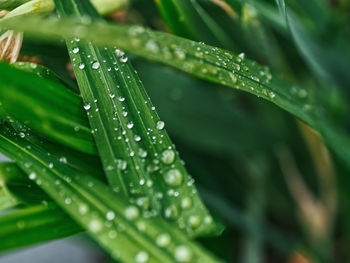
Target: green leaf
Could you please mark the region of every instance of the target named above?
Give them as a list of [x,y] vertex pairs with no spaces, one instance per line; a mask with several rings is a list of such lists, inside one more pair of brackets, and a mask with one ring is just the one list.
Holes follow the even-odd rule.
[[13,163],[2,162],[4,163],[0,163],[0,212],[5,209],[13,207],[19,204],[19,200],[10,192],[8,188],[7,183],[5,176],[5,174],[8,176],[12,176],[17,171],[13,171],[15,170],[11,168],[15,166]]
[[12,10],[4,16],[1,20],[4,20],[18,16],[21,17],[29,15],[29,16],[34,15],[46,15],[52,12],[54,8],[54,4],[52,0],[32,0],[25,3],[24,3]]
[[[348,52],[344,52],[337,47],[339,44],[338,42],[332,45],[327,44],[322,40],[312,36],[305,28],[300,21],[300,20],[285,4],[284,0],[276,0],[281,13],[284,17],[289,28],[291,34],[301,55],[309,65],[310,67],[321,80],[331,84],[331,85],[336,84],[340,87],[343,87],[344,91],[348,93],[348,89],[350,82],[349,68],[350,66],[350,57]],[[315,8],[317,5],[311,5]]]
[[0,9],[4,9],[9,10],[13,9],[29,1],[30,0],[0,0]]
[[12,211],[4,216],[0,216],[0,251],[12,249],[35,244],[42,242],[65,237],[75,234],[81,231],[81,228],[73,221],[59,208],[53,203],[49,203],[44,205],[37,205]]
[[227,34],[206,11],[196,0],[157,0],[155,1],[165,21],[169,27],[174,33],[183,37],[193,36],[191,39],[203,41],[219,46],[232,47],[234,44]]
[[292,114],[318,131],[324,136],[325,140],[341,160],[350,168],[350,151],[350,141],[345,131],[327,118],[327,105],[319,105],[309,94],[307,90],[291,84],[271,74],[267,68],[259,65],[255,62],[228,51],[163,33],[152,31],[139,26],[128,26],[88,21],[80,22],[75,19],[65,19],[58,21],[53,19],[43,21],[39,19],[30,18],[19,21],[15,20],[0,24],[4,26],[6,25],[14,29],[26,31],[28,35],[41,39],[43,35],[52,40],[62,37],[76,37],[89,40],[99,44],[111,46],[116,45],[120,48],[146,59],[168,65],[197,77],[247,92],[273,103]]
[[53,81],[56,82],[64,84],[58,76],[52,71],[50,69],[38,64],[31,62],[17,62],[13,64],[10,65],[18,69],[20,69],[24,71],[30,72],[39,76]]
[[[125,55],[120,50],[103,48],[75,39],[67,40],[67,45],[78,82],[85,104],[86,110],[104,168],[111,187],[125,195],[131,196],[136,204],[151,212],[162,213],[168,220],[177,222],[178,226],[192,235],[206,234],[212,232],[218,232],[208,212],[202,203],[193,184],[193,180],[188,174],[164,128],[164,122],[160,120],[138,76]],[[56,2],[56,6],[61,16],[77,15],[84,16],[91,15],[98,18],[98,14],[88,2],[78,3],[69,0]],[[197,221],[193,223],[194,215]]]
[[[79,150],[83,152],[95,154],[96,150],[85,114],[81,111],[83,104],[80,97],[57,82],[38,77],[31,73],[21,71],[5,64],[0,63],[1,80],[0,87],[0,99],[2,111],[21,122],[25,122],[32,129],[46,135],[47,137]],[[53,98],[49,101],[44,98],[49,96]]]
[[115,258],[127,262],[141,261],[146,258],[150,262],[172,262],[176,260],[182,262],[189,261],[216,262],[219,261],[203,250],[181,232],[166,222],[159,215],[152,216],[145,214],[141,215],[137,207],[131,205],[123,196],[115,194],[105,185],[91,176],[79,173],[59,162],[40,147],[31,143],[24,138],[19,135],[5,123],[0,129],[0,147],[1,151],[15,161],[19,167],[27,173],[29,178],[34,181],[61,207],[78,223]]

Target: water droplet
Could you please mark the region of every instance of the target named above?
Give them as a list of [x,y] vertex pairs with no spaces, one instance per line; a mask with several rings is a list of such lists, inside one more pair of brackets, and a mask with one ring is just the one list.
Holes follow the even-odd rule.
[[241,59],[244,59],[245,57],[245,53],[241,53],[237,56]]
[[24,138],[25,137],[25,133],[21,132],[19,134],[21,138]]
[[128,57],[125,56],[124,58],[124,56],[120,58],[120,62],[124,63],[128,61]]
[[79,212],[81,215],[85,215],[88,211],[89,210],[88,206],[84,204],[80,204],[78,210],[79,208]]
[[90,103],[86,104],[85,103],[84,108],[85,110],[89,110],[91,107]]
[[66,157],[63,156],[59,158],[59,161],[62,163],[66,164],[67,162],[67,161]]
[[190,250],[187,246],[182,245],[175,248],[175,259],[179,262],[189,262],[191,260],[192,256],[192,254]]
[[29,177],[30,180],[35,180],[36,178],[36,173],[32,172],[33,173],[30,173],[28,177]]
[[161,161],[165,164],[169,165],[173,163],[175,159],[175,152],[172,150],[168,150],[170,149],[163,151],[161,155]]
[[126,170],[127,166],[127,162],[126,161],[121,159],[117,159],[116,164],[117,162],[117,168],[121,170]]
[[114,92],[113,94],[112,92],[109,96],[111,96],[109,97],[113,99],[115,96]]
[[169,169],[164,175],[164,179],[167,184],[171,186],[177,186],[181,185],[183,179],[183,175],[182,174],[178,169]]
[[185,59],[186,57],[186,53],[181,49],[176,49],[174,52],[176,57],[181,60]]
[[139,135],[135,135],[134,138],[135,141],[137,142],[141,141],[141,137]]
[[198,217],[200,216],[192,215],[194,216],[190,216],[188,220],[188,222],[192,228],[196,228],[199,227],[199,226],[201,222],[200,218]]
[[132,122],[127,123],[127,127],[128,129],[132,129],[134,125],[135,124],[131,121]]
[[77,54],[79,52],[79,48],[78,47],[74,47],[76,48],[73,48],[72,52],[75,54]]
[[138,153],[139,157],[144,158],[146,158],[148,153],[146,152],[148,151],[143,150],[145,149],[139,148]]
[[114,219],[115,217],[115,213],[112,211],[108,211],[106,214],[106,219],[110,221]]
[[165,127],[165,123],[162,121],[158,121],[156,124],[156,129],[161,130]]
[[169,234],[165,233],[158,235],[158,237],[156,239],[156,244],[161,247],[167,247],[170,243],[171,239]]
[[95,233],[101,230],[102,228],[102,222],[98,219],[93,219],[89,222],[88,226],[89,230],[94,233]]
[[83,63],[81,63],[78,65],[79,69],[84,69],[85,68],[85,64]]
[[301,98],[306,98],[308,94],[308,92],[304,89],[300,89],[298,92],[298,96]]
[[136,200],[136,204],[141,207],[144,209],[142,210],[146,210],[149,209],[150,205],[150,201],[148,197],[146,196],[144,197],[140,197]]
[[184,197],[183,199],[182,197],[181,204],[181,208],[186,209],[190,208],[192,205],[192,199],[189,197]]
[[144,251],[140,251],[135,257],[135,261],[138,263],[146,263],[148,261],[149,257],[148,253]]
[[139,209],[137,207],[133,206],[128,206],[125,210],[125,217],[129,220],[134,220],[139,217]]
[[120,57],[124,55],[125,53],[122,51],[118,49],[116,49],[115,52],[118,57]]
[[100,67],[100,63],[96,61],[97,62],[92,63],[92,68],[94,69],[98,69]]
[[66,198],[65,199],[65,204],[69,205],[70,203],[71,205],[72,199],[68,197]]
[[149,42],[148,40],[145,46],[146,48],[147,49],[152,52],[155,53],[157,53],[159,51],[159,47],[157,43],[153,40],[149,40]]
[[177,207],[178,206],[172,205],[169,206],[164,209],[164,217],[168,219],[171,219],[172,220],[177,218],[179,214],[179,211]]

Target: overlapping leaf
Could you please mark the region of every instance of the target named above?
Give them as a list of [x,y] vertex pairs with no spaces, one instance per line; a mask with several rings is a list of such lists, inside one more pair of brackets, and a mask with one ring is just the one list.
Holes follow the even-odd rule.
[[[189,176],[173,145],[164,128],[164,122],[160,120],[142,84],[123,51],[116,49],[102,48],[75,38],[66,42],[67,43],[73,66],[85,104],[84,107],[87,112],[91,127],[108,180],[113,189],[125,195],[133,197],[135,203],[152,213],[162,213],[167,220],[175,221],[179,227],[191,234],[201,234],[216,231],[210,215],[200,200],[193,183],[193,179]],[[55,4],[61,16],[67,16],[79,15],[83,17],[89,15],[99,18],[98,14],[88,2],[80,3],[73,1],[60,1]]]
[[[43,26],[42,20],[32,19],[26,19],[25,24],[14,20],[3,24],[19,30],[23,30],[32,36],[38,38],[44,35],[53,40],[61,36],[70,37],[78,37],[93,41],[100,44],[111,46],[115,45],[146,59],[168,65],[203,79],[225,85],[254,94],[273,103],[294,115],[322,133],[328,143],[344,163],[349,165],[348,161],[350,157],[349,149],[350,141],[345,131],[333,124],[322,114],[327,106],[316,104],[308,94],[307,90],[290,84],[272,75],[269,70],[247,59],[243,55],[238,56],[228,51],[158,32],[151,31],[139,26],[129,26],[115,25],[98,22],[91,23],[91,21],[79,22],[68,19],[60,21],[54,20],[45,20],[45,25]],[[93,36],[90,32],[94,32]]]
[[31,143],[26,139],[32,135],[28,134],[23,138],[9,126],[5,124],[1,126],[0,137],[0,150],[15,161],[17,165],[27,173],[28,177],[48,193],[51,198],[77,222],[90,233],[92,237],[102,245],[114,258],[123,260],[125,262],[141,261],[146,259],[150,262],[165,262],[198,260],[204,262],[218,262],[215,258],[205,252],[178,230],[173,228],[160,217],[156,216],[149,218],[140,212],[137,207],[131,205],[121,196],[114,193],[98,180],[88,175],[80,174],[67,166],[59,162],[51,155],[42,150],[40,146]]

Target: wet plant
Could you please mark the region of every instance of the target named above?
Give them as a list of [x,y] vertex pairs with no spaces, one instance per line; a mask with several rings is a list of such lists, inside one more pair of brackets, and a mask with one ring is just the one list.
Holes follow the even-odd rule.
[[146,263],[151,262],[316,262],[347,261],[350,257],[346,247],[349,205],[347,173],[350,169],[350,148],[348,111],[349,62],[349,35],[346,28],[350,6],[346,1],[299,1],[179,0],[132,1],[124,0],[8,0],[0,2],[0,150],[4,159],[0,166],[0,252],[83,233],[84,238],[93,239],[111,261]]

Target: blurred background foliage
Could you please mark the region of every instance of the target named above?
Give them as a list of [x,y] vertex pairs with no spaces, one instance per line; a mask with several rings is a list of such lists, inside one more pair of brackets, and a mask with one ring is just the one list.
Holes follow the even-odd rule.
[[[249,94],[200,80],[171,68],[148,62],[136,57],[130,57],[162,119],[166,122],[167,128],[190,173],[194,177],[201,196],[214,215],[227,226],[222,236],[199,239],[202,244],[221,258],[228,262],[256,263],[263,262],[349,262],[350,220],[349,170],[328,150],[319,134],[284,111],[272,104]],[[304,92],[298,96],[326,105],[328,118],[349,132],[350,125],[349,112],[350,62],[350,2],[346,0],[291,0],[285,1],[261,0],[159,0],[151,1],[133,0],[121,9],[108,15],[107,19],[120,23],[141,25],[240,53],[253,60],[270,67],[272,72],[302,87]],[[63,44],[55,46],[36,42],[24,36],[20,59],[38,61],[53,70],[61,80],[74,90],[78,90],[68,65],[68,54]]]

